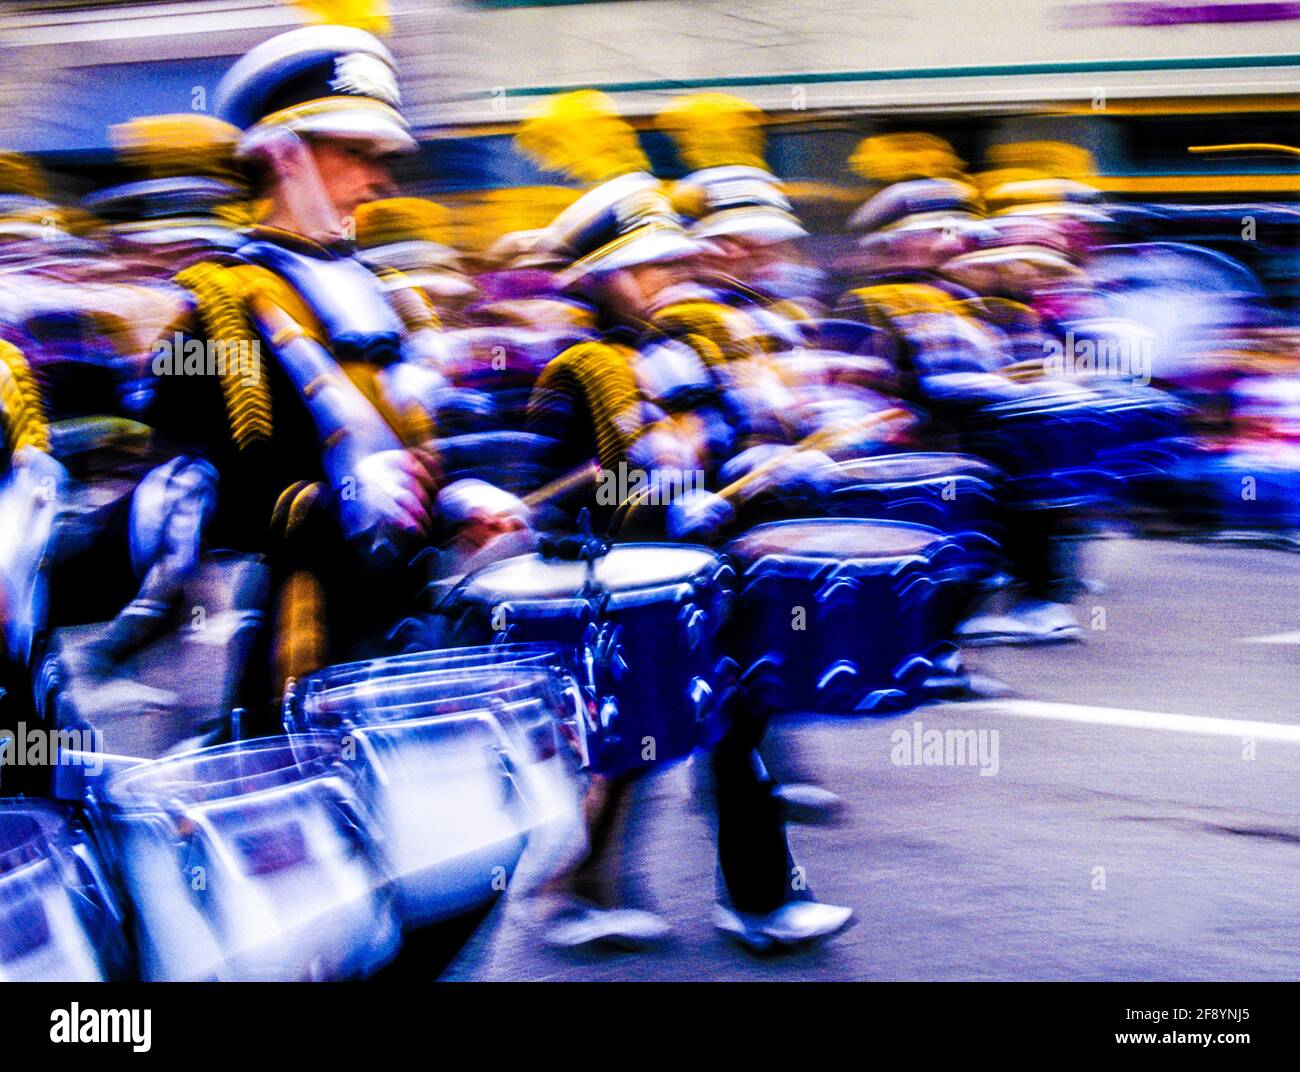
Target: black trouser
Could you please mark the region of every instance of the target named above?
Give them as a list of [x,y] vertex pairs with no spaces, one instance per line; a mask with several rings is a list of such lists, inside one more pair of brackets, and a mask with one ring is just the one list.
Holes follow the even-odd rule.
[[1078,519],[1074,511],[1062,509],[1042,509],[1014,508],[1009,510],[1004,550],[1014,576],[1024,584],[1028,597],[1056,602],[1070,602],[1078,592],[1075,540],[1069,538],[1077,529]]
[[[709,808],[713,815],[719,867],[731,904],[740,912],[760,914],[771,912],[796,896],[793,880],[794,866],[787,843],[780,805],[774,794],[775,784],[765,775],[756,750],[766,730],[769,713],[737,695],[728,730],[707,756]],[[600,779],[592,789],[600,798],[589,802],[588,821],[589,852],[568,879],[573,894],[606,906],[628,900],[627,867],[637,836],[634,829],[627,838],[619,836],[624,827],[635,827],[639,822],[632,812],[637,789],[654,767]]]

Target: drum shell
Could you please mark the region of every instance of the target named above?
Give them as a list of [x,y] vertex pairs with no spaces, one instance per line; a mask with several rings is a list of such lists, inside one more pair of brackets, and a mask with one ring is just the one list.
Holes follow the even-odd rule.
[[90,982],[125,977],[129,962],[118,899],[105,875],[95,843],[69,809],[51,802],[26,799],[0,802],[0,981]]
[[[448,599],[457,633],[465,643],[481,644],[493,641],[555,643],[573,652],[592,716],[587,743],[591,770],[612,775],[682,758],[695,748],[713,745],[723,732],[723,693],[728,680],[718,636],[730,613],[730,566],[710,553],[710,566],[688,578],[638,589],[594,592],[590,597],[502,598],[492,602],[474,592],[472,583]],[[657,544],[624,544],[621,548],[666,546]]]
[[502,645],[492,663],[493,648],[481,648],[421,653],[334,667],[305,681],[286,718],[287,728],[337,733],[354,754],[373,803],[376,834],[396,883],[403,923],[416,926],[449,918],[493,899],[521,856],[530,830],[576,809],[570,761],[557,732],[559,715],[571,715],[574,690],[556,670],[559,653],[553,646]]
[[[996,551],[990,540],[973,533],[956,540],[924,527],[889,521],[860,522],[823,519],[815,521],[779,522],[761,529],[777,530],[786,525],[845,525],[846,544],[841,557],[800,552],[752,554],[740,539],[729,548],[741,568],[730,647],[749,692],[777,709],[813,711],[887,710],[914,703],[940,655],[951,649],[946,640],[957,617],[957,594],[987,568],[980,558]],[[931,537],[921,551],[890,557],[854,557],[853,530],[859,526],[888,526]]]
[[[133,906],[141,976],[151,980],[293,980],[360,977],[373,971],[394,955],[400,937],[390,893],[369,835],[370,820],[355,777],[339,759],[337,742],[317,734],[213,747],[145,764],[112,778],[91,801],[97,825],[105,832],[114,871]],[[304,768],[262,762],[275,748],[311,756]],[[166,792],[169,777],[182,787],[176,794]]]

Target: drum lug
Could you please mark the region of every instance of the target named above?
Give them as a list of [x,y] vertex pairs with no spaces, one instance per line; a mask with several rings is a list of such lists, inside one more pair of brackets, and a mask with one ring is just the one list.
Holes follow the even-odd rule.
[[847,602],[855,597],[860,587],[857,581],[848,577],[842,576],[838,577],[832,577],[817,591],[815,598],[818,603],[824,604],[834,601]]
[[850,660],[839,660],[830,666],[822,675],[817,683],[817,692],[825,692],[845,684],[850,684],[860,676],[857,664]]
[[593,648],[594,660],[597,666],[604,667],[616,683],[622,680],[628,669],[628,665],[622,653],[621,636],[622,630],[620,626],[605,623],[601,626]]
[[679,614],[679,620],[683,625],[688,646],[692,650],[696,649],[704,638],[708,615],[706,611],[692,603],[688,603],[684,606]]
[[711,706],[710,702],[713,695],[713,688],[701,677],[697,676],[692,678],[687,691],[688,696],[694,706],[694,718],[696,723],[704,722]]
[[602,702],[599,711],[599,722],[602,728],[608,729],[611,724],[618,716],[619,712],[616,698],[612,696],[606,696]]

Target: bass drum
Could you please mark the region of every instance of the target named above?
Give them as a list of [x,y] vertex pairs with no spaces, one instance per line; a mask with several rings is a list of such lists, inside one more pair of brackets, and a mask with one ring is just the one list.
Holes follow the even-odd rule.
[[1003,528],[999,498],[1001,473],[991,465],[969,455],[931,452],[918,452],[875,456],[838,462],[831,477],[830,514],[838,517],[871,518],[920,524],[944,532],[976,532],[1000,541]]

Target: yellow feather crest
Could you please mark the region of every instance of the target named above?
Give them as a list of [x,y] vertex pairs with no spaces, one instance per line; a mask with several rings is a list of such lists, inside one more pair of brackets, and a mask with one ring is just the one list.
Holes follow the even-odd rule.
[[593,90],[580,90],[556,96],[547,103],[542,111],[524,122],[515,137],[518,148],[544,168],[565,173],[585,182],[600,183],[627,173],[649,170],[649,163],[633,129],[616,111],[611,99],[603,93]]
[[921,178],[943,177],[964,178],[962,174],[963,163],[948,142],[936,136],[920,132],[908,132],[868,137],[861,142],[849,160],[849,166],[856,173],[876,182],[885,184]]
[[0,152],[0,194],[9,194],[36,198],[44,200],[48,198],[48,189],[42,172],[37,164],[22,154],[14,152]]
[[1095,165],[1091,154],[1085,149],[1068,143],[1056,141],[1031,141],[1002,144],[991,146],[988,151],[989,160],[995,169],[1023,169],[1035,172],[1034,177],[1066,178],[1084,180],[1095,174]]
[[763,126],[766,114],[750,102],[726,93],[711,92],[687,95],[676,99],[655,118],[655,125],[670,136],[677,145],[683,162],[693,170],[722,166],[748,166],[766,170],[768,166],[764,154],[765,136]]
[[110,140],[123,163],[139,168],[154,178],[198,175],[226,179],[239,177],[233,156],[241,132],[236,127],[214,117],[197,113],[180,113],[136,118],[110,128]]
[[446,207],[426,199],[415,197],[399,197],[368,202],[358,206],[355,215],[357,244],[363,248],[367,248],[408,241],[430,241],[447,244],[446,237],[451,213]]
[[384,35],[390,31],[389,8],[386,0],[291,0],[291,6],[299,8],[313,23],[348,26],[364,30],[377,35]]

